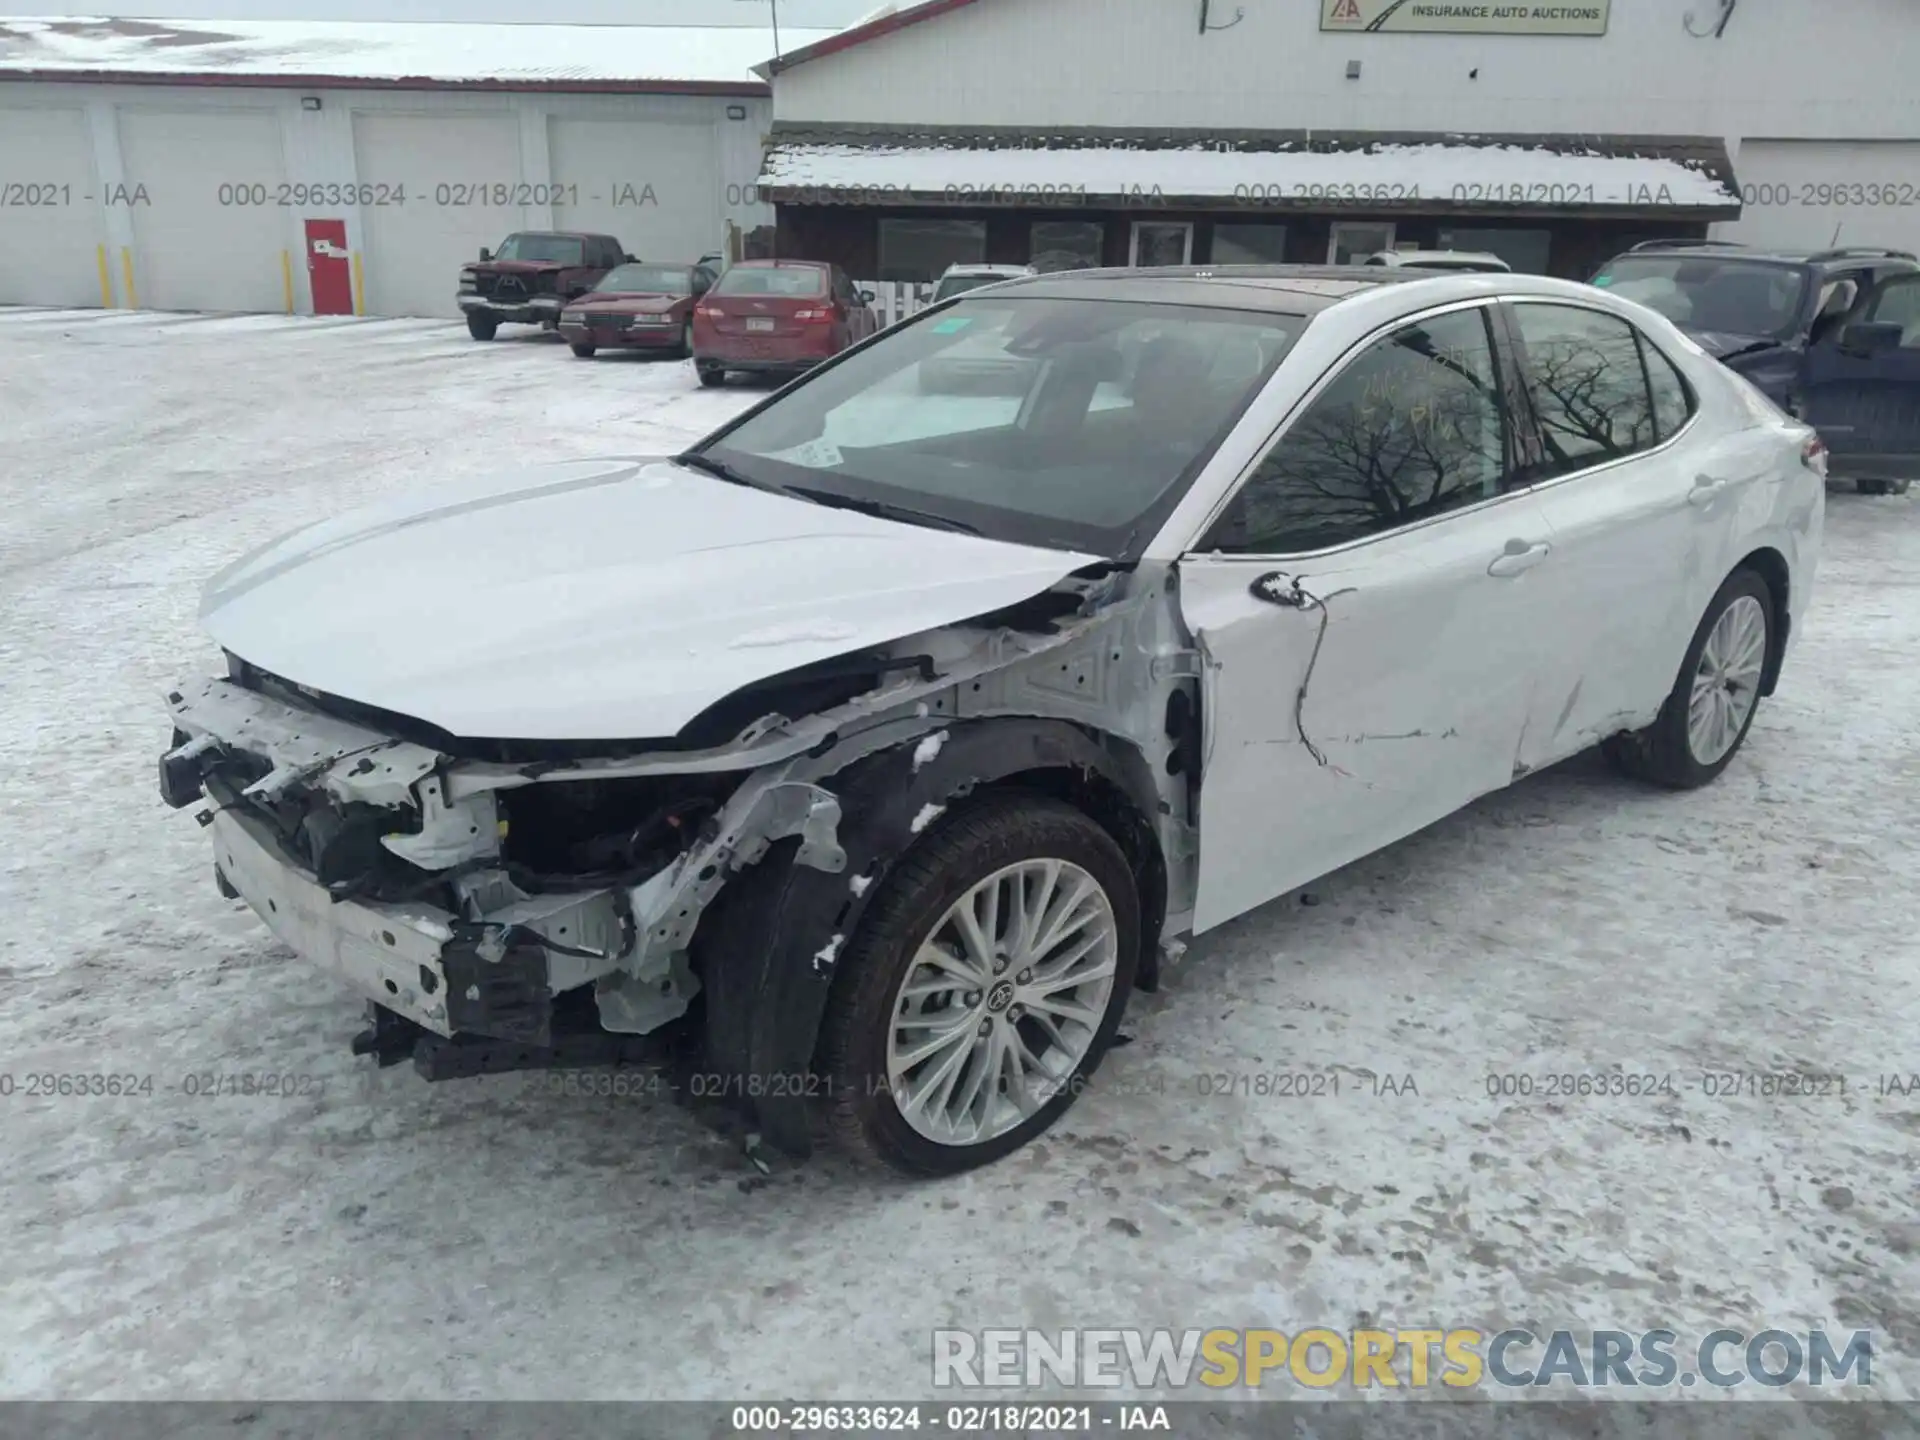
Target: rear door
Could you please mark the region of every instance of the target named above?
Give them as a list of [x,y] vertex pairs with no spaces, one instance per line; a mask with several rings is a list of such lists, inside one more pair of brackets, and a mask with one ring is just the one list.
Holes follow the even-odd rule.
[[1496,364],[1487,306],[1456,307],[1397,326],[1344,362],[1257,463],[1208,535],[1179,565],[1181,613],[1205,655],[1199,881],[1194,926],[1202,931],[1415,831],[1508,781],[1526,712],[1527,680],[1551,636],[1553,618],[1533,602],[1538,577],[1554,563],[1534,497],[1511,488],[1504,377]]
[[1560,617],[1562,637],[1536,675],[1519,765],[1532,770],[1651,720],[1666,697],[1703,608],[1735,558],[1724,554],[1743,495],[1772,474],[1772,456],[1745,434],[1709,433],[1691,423],[1697,402],[1676,366],[1629,321],[1600,308],[1528,298],[1510,302],[1510,317],[1540,455],[1527,474],[1550,528],[1557,564],[1543,571],[1537,597]]
[[1814,426],[1829,448],[1831,473],[1851,478],[1908,479],[1920,474],[1920,274],[1907,273],[1881,280],[1857,305],[1848,320],[1809,350],[1805,372],[1803,417]]

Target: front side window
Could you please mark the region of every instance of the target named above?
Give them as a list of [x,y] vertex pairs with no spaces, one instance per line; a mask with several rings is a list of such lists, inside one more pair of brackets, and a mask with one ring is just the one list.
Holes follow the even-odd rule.
[[1277,441],[1243,486],[1203,547],[1254,554],[1302,553],[1334,547],[1479,502],[1500,493],[1508,467],[1504,407],[1484,308],[1447,313],[1400,329],[1373,343],[1342,370]]
[[1907,334],[1903,341],[1904,346],[1912,347],[1920,343],[1920,275],[1913,275],[1888,282],[1873,296],[1862,318],[1867,323],[1900,325]]
[[1703,332],[1752,337],[1757,340],[1782,340],[1796,334],[1811,277],[1799,266],[1729,259],[1717,256],[1627,255],[1610,262],[1591,283],[1648,306],[1683,328]]
[[692,273],[679,267],[638,264],[627,264],[616,267],[605,276],[597,287],[602,293],[688,295],[692,289]]
[[1298,316],[1104,299],[1024,298],[987,292],[908,322],[809,379],[715,438],[701,452],[757,484],[886,507],[1000,539],[1118,557],[1136,556],[1289,349],[1305,322]]
[[1571,306],[1525,303],[1512,307],[1523,350],[1526,385],[1545,458],[1529,479],[1542,480],[1628,456],[1655,443],[1656,428],[1647,377],[1634,328],[1620,317]]
[[555,235],[518,233],[507,236],[494,256],[496,260],[514,262],[547,263],[574,266],[582,264],[583,242],[580,238]]
[[826,293],[828,272],[817,266],[759,266],[742,264],[727,270],[714,288],[713,294],[723,296],[756,296],[798,298],[818,296]]

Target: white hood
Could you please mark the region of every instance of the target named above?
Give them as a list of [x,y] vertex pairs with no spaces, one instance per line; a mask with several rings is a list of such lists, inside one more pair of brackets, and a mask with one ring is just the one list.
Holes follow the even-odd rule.
[[664,461],[611,458],[496,476],[376,505],[295,532],[238,561],[209,582],[200,613],[204,627],[226,650],[298,684],[413,717],[463,737],[530,739],[669,738],[701,711],[745,685],[806,664],[968,619],[1039,594],[1095,557],[996,541],[881,519],[734,485]]

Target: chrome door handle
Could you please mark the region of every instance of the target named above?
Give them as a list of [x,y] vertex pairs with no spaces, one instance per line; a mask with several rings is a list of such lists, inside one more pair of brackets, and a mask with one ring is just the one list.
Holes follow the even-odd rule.
[[1694,484],[1688,496],[1688,502],[1693,505],[1702,506],[1710,503],[1728,485],[1726,480],[1702,474],[1696,477]]
[[1550,546],[1543,542],[1530,543],[1516,539],[1508,542],[1504,551],[1489,564],[1487,574],[1497,577],[1510,577],[1518,575],[1534,567],[1546,559],[1550,551]]

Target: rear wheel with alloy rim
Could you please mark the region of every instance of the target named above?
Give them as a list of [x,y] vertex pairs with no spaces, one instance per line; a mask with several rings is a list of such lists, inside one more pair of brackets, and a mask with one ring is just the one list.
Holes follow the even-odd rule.
[[834,1134],[853,1153],[920,1175],[958,1172],[1000,1158],[1044,1131],[1071,1105],[1110,1045],[1133,983],[1140,943],[1138,901],[1127,860],[1108,833],[1084,813],[1050,797],[1009,795],[983,800],[927,834],[889,876],[840,967],[823,1034],[822,1069],[832,1088]]
[[1673,689],[1654,724],[1641,732],[1614,737],[1603,748],[1609,760],[1622,770],[1670,788],[1693,788],[1710,782],[1726,768],[1742,744],[1756,714],[1775,625],[1774,598],[1764,579],[1752,570],[1737,570],[1721,587],[1702,618]]

